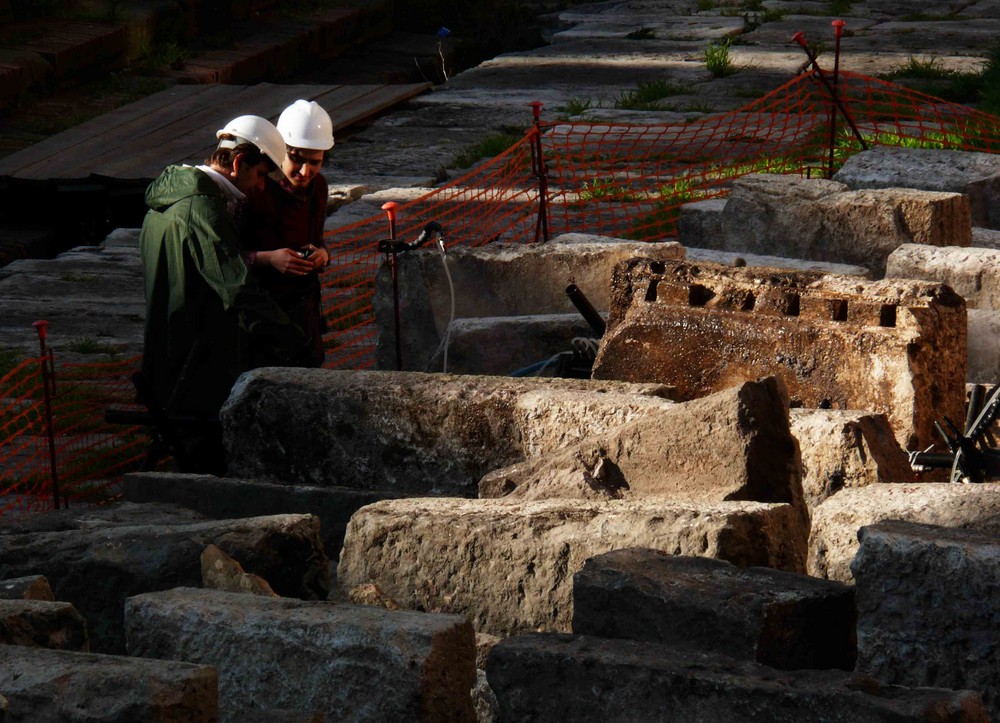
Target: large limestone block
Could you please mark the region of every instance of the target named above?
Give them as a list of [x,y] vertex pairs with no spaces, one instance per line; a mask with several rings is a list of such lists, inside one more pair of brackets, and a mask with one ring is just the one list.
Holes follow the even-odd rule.
[[578,634],[609,638],[619,638],[691,647],[786,670],[802,668],[837,668],[853,671],[856,656],[854,590],[848,586],[799,574],[765,568],[737,568],[728,562],[700,557],[684,557],[647,549],[616,550],[590,559],[574,577],[572,632]]
[[[447,347],[434,357],[429,371],[445,371],[456,374],[508,375],[535,367],[534,373],[551,375],[557,368],[556,355],[576,349],[574,339],[596,339],[600,337],[580,313],[576,314],[543,314],[528,316],[483,317],[468,319],[456,319],[450,326]],[[589,348],[586,342],[576,342],[591,360],[596,353],[596,342]],[[536,366],[545,363],[542,370]]]
[[969,197],[972,225],[979,227],[1000,229],[1000,157],[994,154],[948,150],[914,149],[879,146],[850,156],[842,168],[835,175],[833,179],[855,189],[901,187],[934,191],[961,193]]
[[410,721],[423,720],[474,721],[470,692],[475,682],[475,641],[470,622],[456,616],[386,610],[373,607],[299,601],[184,588],[132,597],[126,603],[127,646],[131,655],[179,660],[214,666],[218,671],[219,698],[223,721],[238,721],[255,709],[321,711],[328,720]]
[[923,244],[904,244],[895,250],[887,260],[886,276],[938,282],[949,285],[955,292],[965,298],[968,308],[1000,311],[1000,250],[981,248],[953,246],[940,247]]
[[957,420],[964,417],[967,335],[965,301],[945,285],[900,280],[869,282],[850,277],[677,262],[666,263],[636,258],[617,268],[608,327],[594,366],[594,378],[640,382],[658,382],[674,386],[680,399],[700,397],[746,380],[775,375],[783,381],[796,407],[868,410],[887,414],[900,445],[907,449],[923,449],[939,439],[933,423],[945,415]]
[[1000,485],[990,483],[980,484],[916,483],[912,484],[878,484],[841,491],[814,509],[809,544],[808,574],[846,583],[852,580],[850,565],[858,550],[858,531],[863,527],[893,519],[948,527],[969,528],[992,534],[1000,534]]
[[[93,651],[118,653],[124,650],[122,626],[124,599],[143,592],[167,589],[182,584],[201,585],[201,554],[207,544],[215,544],[249,571],[266,579],[279,595],[304,598],[326,598],[329,587],[328,561],[319,538],[318,520],[310,515],[277,515],[245,519],[196,522],[172,515],[170,506],[122,504],[108,511],[117,524],[97,524],[51,532],[25,532],[17,534],[0,534],[0,566],[18,576],[31,572],[44,574],[58,591],[60,598],[73,604],[87,621]],[[143,522],[128,517],[132,508]]]
[[578,390],[624,395],[667,394],[662,385],[641,385],[558,379],[460,376],[423,373],[286,369],[257,369],[241,376],[221,414],[232,475],[286,484],[331,485],[404,494],[444,494],[475,497],[478,481],[486,472],[525,459],[516,407],[523,393]]
[[939,527],[898,521],[885,521],[859,530],[860,548],[852,566],[857,592],[858,616],[858,668],[882,680],[908,685],[973,689],[981,693],[986,708],[995,719],[1000,713],[1000,535],[981,531]]
[[219,714],[216,670],[210,667],[188,663],[0,645],[0,689],[8,700],[7,723],[133,723],[139,721],[186,721],[192,723],[216,723]]
[[0,599],[7,599],[11,600],[18,599],[29,600],[54,601],[55,597],[48,581],[44,576],[36,575],[32,575],[24,577],[0,580]]
[[799,444],[802,462],[802,484],[805,501],[811,509],[842,489],[863,486],[879,482],[891,483],[911,481],[913,476],[908,457],[895,438],[886,415],[850,410],[791,409],[790,414],[791,431]]
[[909,242],[968,246],[971,242],[971,217],[967,198],[959,193],[915,190],[911,188],[882,188],[871,190],[850,191],[846,185],[834,181],[768,174],[751,174],[735,180],[728,200],[721,212],[721,236],[704,238],[703,244],[689,241],[687,245],[726,250],[858,265],[866,267],[878,278],[884,273],[886,256],[901,243]]
[[756,565],[802,571],[801,520],[790,505],[738,502],[684,507],[668,499],[649,498],[625,501],[546,500],[538,501],[437,499],[425,498],[382,502],[360,509],[351,520],[338,568],[338,580],[345,589],[372,582],[404,607],[468,615],[477,631],[501,636],[525,630],[569,630],[572,617],[572,577],[589,557],[616,549],[643,547],[679,554],[715,557],[743,566]]
[[721,655],[654,643],[554,634],[526,634],[502,641],[490,652],[485,673],[498,701],[499,720],[567,720],[591,723],[653,719],[667,723],[754,721],[797,723],[804,721],[836,721],[840,723],[924,723],[928,721],[984,723],[989,719],[976,692],[924,688],[911,689],[879,683],[867,676],[837,671],[780,671],[757,663],[735,660]]
[[9,645],[19,645],[86,652],[90,650],[86,622],[80,614],[70,603],[33,600],[0,600],[0,644]]
[[996,344],[1000,336],[1000,311],[970,309],[968,313],[968,363],[967,378],[970,383],[989,385],[1000,384],[1000,345]]
[[[425,372],[445,334],[454,308],[456,318],[467,318],[576,313],[576,309],[565,293],[568,284],[575,284],[598,311],[607,309],[612,272],[617,263],[639,253],[661,259],[683,259],[684,248],[675,242],[648,243],[632,242],[594,243],[562,243],[552,241],[542,244],[492,244],[476,248],[454,248],[445,256],[430,252],[402,254],[397,257],[397,279],[399,298],[403,369]],[[376,276],[374,307],[377,329],[377,366],[381,369],[397,369],[393,297],[391,272],[384,263]]]
[[693,262],[719,264],[727,266],[754,266],[791,271],[810,271],[841,275],[858,276],[864,278],[871,278],[871,271],[866,267],[852,264],[828,262],[816,260],[775,256],[765,256],[753,254],[714,250],[689,246],[686,250],[686,260]]
[[[807,179],[790,175],[768,174],[749,174],[734,180],[728,200],[723,208],[721,222],[722,234],[714,239],[706,236],[701,244],[691,244],[711,249],[787,257],[811,257],[807,253],[823,235],[823,218],[816,211],[815,203],[822,198],[849,190],[846,185],[823,179]],[[823,260],[842,261],[838,258],[812,257]]]
[[381,500],[401,496],[390,492],[333,487],[271,484],[254,480],[218,477],[206,475],[156,472],[125,474],[121,493],[126,501],[137,503],[165,503],[188,508],[213,519],[249,518],[277,514],[313,514],[319,521],[319,530],[324,549],[328,557],[335,558],[339,555],[348,521],[353,513],[362,506]]
[[805,255],[867,265],[878,278],[885,274],[886,258],[903,242],[941,246],[970,246],[972,226],[968,198],[960,193],[925,191],[908,188],[884,188],[859,190],[837,194],[818,200],[815,212],[821,217],[824,228],[819,248],[809,249]]
[[802,511],[801,468],[797,445],[789,429],[787,399],[779,381],[772,377],[756,382],[749,382],[693,401],[665,406],[611,432],[585,438],[565,448],[489,474],[480,482],[480,497],[514,496],[525,500],[564,497],[598,498],[607,497],[638,499],[653,494],[688,503],[714,503],[729,500],[790,503]]

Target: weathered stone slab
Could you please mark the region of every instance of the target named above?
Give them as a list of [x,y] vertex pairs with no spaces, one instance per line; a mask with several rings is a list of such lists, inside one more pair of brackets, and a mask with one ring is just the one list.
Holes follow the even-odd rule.
[[842,168],[835,174],[834,179],[854,189],[900,187],[965,194],[969,197],[972,226],[1000,229],[1000,158],[994,154],[948,150],[915,149],[879,146],[850,156]]
[[[532,374],[550,377],[557,366],[555,356],[563,352],[571,352],[577,347],[573,339],[594,339],[600,337],[579,313],[573,314],[552,314],[524,316],[486,317],[467,319],[457,319],[449,326],[447,347],[432,358],[430,371],[445,371],[456,374],[508,375],[534,367]],[[596,341],[589,356],[591,360],[596,352]],[[586,351],[590,348],[585,343],[578,347]]]
[[232,475],[287,484],[334,485],[399,494],[444,494],[475,497],[478,481],[486,472],[525,459],[519,413],[514,411],[522,394],[576,390],[608,393],[618,397],[666,394],[663,385],[633,385],[585,380],[458,376],[414,373],[284,369],[256,369],[242,376],[222,412],[224,435]]
[[705,238],[704,246],[723,250],[796,257],[861,265],[879,277],[884,273],[886,256],[901,243],[911,242],[968,246],[971,241],[971,217],[967,198],[959,193],[926,191],[904,188],[849,191],[847,186],[833,181],[767,174],[751,174],[735,180],[728,201],[721,212],[721,236]]
[[1000,249],[1000,231],[992,229],[987,229],[974,226],[972,230],[972,246],[991,249]]
[[574,575],[572,632],[578,634],[609,638],[619,638],[690,647],[787,670],[803,668],[837,668],[853,671],[856,656],[854,591],[850,586],[768,568],[737,568],[728,562],[700,557],[684,557],[647,549],[629,549],[610,552],[587,560],[582,570]]
[[907,685],[974,689],[982,694],[985,707],[994,718],[1000,714],[1000,627],[996,621],[1000,604],[1000,534],[887,520],[859,530],[860,548],[852,566],[857,592],[858,614],[858,668],[876,677]]
[[830,274],[857,276],[864,278],[871,278],[871,270],[862,266],[805,259],[770,256],[714,250],[688,246],[686,250],[686,260],[695,263],[703,263],[720,264],[726,266],[755,266],[792,271],[812,271]]
[[[684,248],[673,241],[653,244],[633,242],[597,243],[492,244],[478,248],[456,248],[443,257],[440,253],[424,252],[399,255],[397,270],[401,312],[400,321],[404,369],[425,372],[445,333],[451,316],[452,288],[454,292],[454,309],[461,318],[513,316],[577,312],[564,291],[569,284],[576,284],[597,311],[606,310],[614,265],[638,253],[656,258],[673,259],[683,258]],[[378,329],[377,364],[380,369],[396,369],[395,337],[391,275],[384,264],[377,274],[374,307]],[[452,281],[450,286],[441,258],[446,258]]]
[[9,645],[17,645],[86,652],[90,651],[86,622],[71,603],[34,600],[0,600],[0,644]]
[[865,189],[832,195],[817,201],[816,210],[822,220],[824,231],[820,239],[823,247],[810,249],[808,255],[830,255],[830,259],[867,265],[878,278],[884,275],[887,256],[903,243],[968,247],[971,243],[971,218],[968,197],[958,193],[917,190],[910,188],[884,188],[880,189]]
[[995,342],[1000,336],[1000,311],[969,309],[968,314],[968,346],[967,379],[970,383],[989,384],[1000,384],[1000,346]]
[[475,640],[469,622],[456,616],[385,610],[373,607],[299,601],[184,588],[130,597],[126,604],[126,632],[130,655],[189,661],[217,668],[222,721],[240,721],[244,712],[265,708],[324,712],[328,720],[473,720],[470,691],[475,682]]
[[336,487],[273,484],[252,480],[177,473],[148,472],[125,474],[123,481],[123,496],[126,501],[137,503],[166,503],[182,506],[214,519],[227,519],[257,517],[275,514],[313,514],[319,521],[319,533],[327,556],[333,558],[338,555],[343,543],[344,532],[351,515],[362,506],[381,500],[399,497],[397,493]]
[[[211,542],[241,563],[246,570],[265,578],[280,595],[305,598],[325,598],[328,592],[328,562],[319,539],[318,520],[310,515],[278,515],[238,520],[194,522],[173,520],[160,506],[160,523],[103,525],[58,531],[0,535],[0,565],[14,575],[40,571],[52,582],[61,599],[73,604],[88,622],[92,649],[101,652],[123,651],[122,622],[124,600],[131,595],[173,587],[180,584],[201,585],[201,551]],[[130,508],[139,508],[139,515],[149,515],[154,505],[121,505],[113,510],[121,520]]]
[[798,442],[802,461],[802,484],[805,501],[810,509],[842,489],[863,486],[880,482],[890,483],[912,481],[913,474],[907,456],[895,438],[886,415],[859,411],[839,410],[790,409],[791,432]]
[[528,630],[569,630],[572,617],[572,577],[589,557],[616,549],[639,547],[724,559],[741,566],[758,565],[801,572],[800,517],[790,505],[738,502],[685,506],[664,498],[607,501],[563,500],[527,501],[422,498],[381,502],[358,510],[350,522],[338,569],[338,579],[344,588],[372,582],[404,607],[468,615],[477,631],[501,636]]
[[858,529],[885,520],[900,520],[948,527],[969,528],[991,534],[1000,534],[1000,485],[989,483],[983,484],[916,483],[912,484],[878,484],[843,490],[814,509],[809,544],[808,574],[815,576],[845,582],[852,581],[850,565],[858,550]]
[[775,375],[783,381],[795,406],[869,410],[887,414],[900,445],[907,449],[923,448],[939,439],[932,423],[946,414],[954,419],[964,418],[967,335],[965,302],[946,286],[898,281],[865,282],[849,277],[633,259],[616,269],[615,291],[606,332],[594,368],[594,378],[672,384],[682,400],[702,396],[745,380]]
[[29,600],[54,601],[55,597],[47,579],[43,576],[36,575],[12,579],[0,580],[0,599],[7,600],[14,600],[18,599]]
[[106,723],[135,723],[139,721],[188,721],[192,723],[215,723],[219,715],[216,671],[210,667],[188,663],[0,645],[0,689],[8,700],[7,721],[42,723],[81,723],[95,721]]
[[657,720],[673,722],[702,721],[764,720],[782,723],[832,719],[846,723],[883,723],[939,721],[984,723],[989,719],[976,692],[921,688],[913,689],[884,685],[866,676],[838,671],[779,671],[763,665],[692,650],[651,643],[554,634],[530,634],[503,640],[489,654],[486,673],[498,702],[500,720],[566,720],[592,722],[632,720],[650,711],[657,711]]
[[728,198],[711,198],[687,203],[681,206],[677,226],[677,240],[686,248],[694,247],[710,249],[722,243],[722,217]]
[[779,381],[773,378],[750,382],[687,403],[667,405],[608,433],[585,437],[577,443],[486,475],[480,483],[480,497],[499,497],[507,495],[523,499],[570,498],[606,499],[611,498],[639,499],[649,496],[663,496],[677,502],[710,504],[730,500],[789,503],[805,515],[801,489],[801,465],[797,445],[789,429],[787,399]]
[[1000,310],[1000,250],[969,247],[964,248],[953,246],[939,247],[920,244],[905,244],[896,249],[887,260],[886,277],[917,279],[948,284],[955,292],[964,297],[969,308]]
[[[816,203],[819,199],[847,191],[847,185],[824,179],[807,179],[790,175],[766,174],[750,174],[734,180],[730,194],[722,212],[721,233],[712,244],[712,237],[705,237],[700,246],[720,250],[745,252],[766,255],[801,257],[810,256],[807,252],[823,234],[823,219],[816,211]],[[843,260],[839,258],[828,258],[823,260]]]

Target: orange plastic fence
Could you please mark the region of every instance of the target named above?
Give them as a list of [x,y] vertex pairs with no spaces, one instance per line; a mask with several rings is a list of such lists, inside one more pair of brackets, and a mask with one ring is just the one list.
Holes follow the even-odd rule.
[[[549,121],[543,117],[527,129],[523,138],[502,154],[432,192],[398,206],[394,228],[397,239],[414,239],[425,223],[434,219],[444,227],[448,246],[478,246],[496,241],[528,243],[570,231],[646,240],[673,238],[683,203],[725,195],[731,178],[759,172],[828,176],[862,146],[886,145],[988,152],[1000,151],[1000,119],[880,80],[845,72],[835,80],[844,113],[836,112],[829,90],[814,72],[802,74],[763,98],[732,112],[660,125]],[[130,360],[106,366],[59,366],[54,401],[55,455],[59,486],[68,500],[113,494],[118,475],[138,464],[145,443],[139,429],[110,428],[102,423],[105,406],[133,398],[127,379],[137,360]],[[378,241],[390,235],[388,217],[376,216],[327,234],[332,263],[324,277],[324,306],[329,325],[327,367],[364,369],[375,364],[374,277],[384,257],[376,251]],[[53,504],[39,398],[41,391],[40,360],[28,360],[0,380],[0,490],[5,510],[47,508]]]

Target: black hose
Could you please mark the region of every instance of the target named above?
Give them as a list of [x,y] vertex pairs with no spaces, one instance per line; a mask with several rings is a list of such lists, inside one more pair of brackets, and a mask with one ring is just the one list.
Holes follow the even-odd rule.
[[592,305],[580,289],[575,284],[571,284],[566,287],[565,292],[575,306],[600,339],[606,331],[606,324],[603,318],[599,313]]

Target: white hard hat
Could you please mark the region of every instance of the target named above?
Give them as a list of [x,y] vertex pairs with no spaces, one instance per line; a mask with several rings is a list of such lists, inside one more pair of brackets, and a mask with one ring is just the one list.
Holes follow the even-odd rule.
[[285,145],[281,135],[272,123],[264,118],[253,115],[244,115],[233,119],[215,134],[217,138],[227,134],[237,137],[235,141],[222,140],[219,144],[218,148],[230,148],[243,143],[248,142],[254,145],[274,162],[278,168],[281,168],[285,155]]
[[313,150],[329,150],[334,144],[332,122],[326,111],[317,103],[299,99],[282,111],[277,123],[277,128],[286,145],[290,147]]

